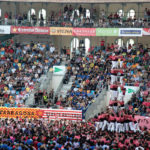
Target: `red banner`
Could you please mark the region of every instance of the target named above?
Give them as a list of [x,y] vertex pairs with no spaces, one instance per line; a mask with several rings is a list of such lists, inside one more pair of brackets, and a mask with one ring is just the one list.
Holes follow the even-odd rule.
[[96,36],[96,28],[73,28],[73,36]]
[[43,109],[40,111],[44,113],[42,113],[42,118],[52,119],[56,120],[54,119],[59,119],[74,120],[82,120],[82,111],[78,110],[70,110],[56,109]]
[[143,28],[142,34],[145,35],[150,35],[150,28]]
[[145,127],[148,129],[150,129],[150,117],[139,116],[135,116],[136,121],[138,122],[140,127],[144,128]]
[[11,33],[18,34],[48,34],[48,36],[50,32],[50,28],[48,27],[23,27],[11,26]]

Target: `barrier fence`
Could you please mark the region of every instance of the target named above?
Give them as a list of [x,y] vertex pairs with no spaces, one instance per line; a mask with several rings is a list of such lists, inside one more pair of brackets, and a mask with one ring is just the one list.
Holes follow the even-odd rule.
[[136,36],[141,37],[144,35],[150,35],[150,28],[81,28],[63,27],[38,27],[20,26],[11,26],[3,25],[1,26],[0,27],[0,34],[38,34],[53,35],[70,36],[123,36],[121,37],[128,36],[132,36],[130,37]]

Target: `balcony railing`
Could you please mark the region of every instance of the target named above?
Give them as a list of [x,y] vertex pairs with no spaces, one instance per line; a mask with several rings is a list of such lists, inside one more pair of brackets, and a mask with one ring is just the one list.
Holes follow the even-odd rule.
[[91,19],[88,21],[87,20],[83,21],[78,21],[78,19],[73,19],[75,20],[71,21],[67,19],[63,19],[61,18],[56,21],[57,20],[39,20],[41,19],[34,20],[30,20],[30,21],[26,19],[22,20],[24,19],[18,20],[20,19],[1,19],[0,21],[0,25],[6,25],[23,26],[41,26],[49,27],[53,26],[58,27],[76,27],[98,28],[98,27],[103,28],[121,28],[141,28],[145,27],[146,28],[150,27],[150,16],[149,19],[140,20],[132,20],[114,19],[107,19],[104,21],[103,21],[99,19],[95,20]]

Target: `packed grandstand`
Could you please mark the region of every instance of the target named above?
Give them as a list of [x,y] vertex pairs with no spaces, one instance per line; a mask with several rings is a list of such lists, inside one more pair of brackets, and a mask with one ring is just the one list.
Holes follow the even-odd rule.
[[[150,150],[150,47],[150,2],[142,2],[124,3],[124,1],[116,3],[97,3],[81,3],[77,4],[73,3],[68,4],[64,3],[43,2],[39,3],[38,0],[34,2],[22,1],[9,1],[0,2],[0,102],[0,150]],[[39,9],[39,13],[35,12]]]

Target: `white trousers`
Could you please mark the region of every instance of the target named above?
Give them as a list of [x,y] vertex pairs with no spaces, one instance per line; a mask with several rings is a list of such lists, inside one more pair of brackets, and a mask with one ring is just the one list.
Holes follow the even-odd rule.
[[124,123],[124,125],[125,131],[129,131],[129,123]]
[[120,82],[122,86],[123,84],[123,80],[124,76],[120,76]]
[[117,68],[118,68],[118,61],[112,61],[112,68],[111,66],[112,69]]
[[104,129],[107,128],[108,124],[109,123],[105,120],[104,119],[102,126],[102,131],[106,130]]
[[117,97],[119,97],[118,100],[120,101],[124,101],[124,97],[125,95],[124,96],[122,92],[118,94],[120,95]]
[[130,130],[135,132],[135,126],[133,122],[129,122],[129,124]]
[[116,100],[114,99],[118,98],[118,91],[110,90],[111,94],[111,100]]
[[133,132],[140,131],[141,131],[138,123],[135,123],[134,126],[135,131]]
[[121,132],[125,132],[125,128],[123,123],[120,123],[116,122],[115,125],[116,129],[115,127],[115,131],[120,133]]
[[110,122],[108,126],[108,131],[114,132],[115,130],[115,123],[114,122]]
[[124,67],[123,66],[123,61],[119,61],[121,62],[118,64],[120,64],[120,68]]
[[116,80],[117,82],[117,76],[113,75],[111,75],[111,84],[113,84]]

